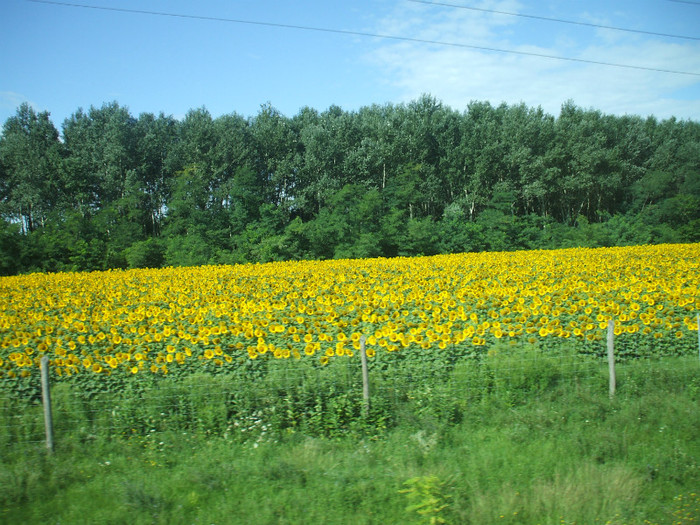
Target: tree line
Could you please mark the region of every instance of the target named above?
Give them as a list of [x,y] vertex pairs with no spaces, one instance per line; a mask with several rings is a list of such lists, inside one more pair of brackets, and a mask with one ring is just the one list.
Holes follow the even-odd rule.
[[93,270],[116,268],[383,256],[388,257],[457,252],[700,241],[700,122],[610,115],[565,102],[557,118],[539,108],[474,101],[463,111],[453,110],[427,94],[409,103],[373,105],[349,112],[334,105],[322,112],[306,106],[289,118],[267,103],[249,119],[235,113],[215,118],[204,108],[190,110],[183,119],[145,113],[136,117],[116,102],[77,111],[63,122],[60,134],[48,115],[24,104],[4,123],[0,140],[0,274],[36,271]]

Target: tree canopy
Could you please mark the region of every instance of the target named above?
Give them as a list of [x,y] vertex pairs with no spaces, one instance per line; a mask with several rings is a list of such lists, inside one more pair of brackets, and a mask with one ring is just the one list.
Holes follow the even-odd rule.
[[461,113],[426,95],[405,104],[372,105],[350,112],[333,105],[323,112],[307,107],[289,118],[267,103],[250,119],[234,113],[215,118],[203,107],[189,111],[182,120],[146,112],[136,117],[116,102],[77,111],[63,123],[60,134],[45,111],[38,113],[25,103],[4,124],[0,138],[0,274],[36,271],[89,270],[132,267],[251,262],[274,260],[418,255],[453,252],[700,241],[700,126],[698,122],[608,115],[567,102],[557,117],[544,113],[541,108],[473,101]]

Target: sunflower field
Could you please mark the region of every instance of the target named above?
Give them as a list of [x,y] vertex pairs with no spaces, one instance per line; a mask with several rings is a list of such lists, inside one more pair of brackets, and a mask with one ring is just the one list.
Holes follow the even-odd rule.
[[35,274],[0,278],[0,384],[12,388],[38,375],[41,356],[48,355],[53,376],[59,380],[79,375],[93,382],[116,377],[126,380],[149,374],[163,376],[218,369],[229,370],[262,360],[310,360],[318,367],[357,356],[363,334],[370,360],[379,354],[396,353],[434,360],[451,359],[456,355],[478,355],[497,342],[526,341],[552,347],[568,339],[586,343],[581,347],[603,350],[608,320],[614,320],[623,355],[685,354],[697,351],[697,313],[700,309],[700,244],[466,254],[411,258],[285,262],[231,266],[216,266],[79,273]]
[[[316,521],[344,523],[357,514],[359,522],[392,522],[405,509],[412,480],[427,480],[450,497],[450,507],[439,507],[456,522],[641,523],[639,516],[667,515],[681,507],[672,496],[691,494],[698,485],[698,333],[700,244],[447,255],[412,258],[283,262],[267,264],[26,275],[0,278],[0,507],[0,521],[43,523],[72,500],[72,514],[62,513],[62,521],[75,522],[89,512],[94,523],[135,511],[143,522],[207,521],[280,522],[280,513],[261,518],[260,500],[285,511],[310,493],[320,495]],[[45,460],[46,430],[40,384],[40,362],[49,360],[55,453]],[[618,391],[609,397],[606,343],[609,321],[614,321]],[[366,399],[360,363],[362,340],[368,357],[371,399]],[[293,523],[309,517],[309,507],[299,504],[297,514],[282,516]],[[338,520],[328,519],[330,508],[338,510]]]

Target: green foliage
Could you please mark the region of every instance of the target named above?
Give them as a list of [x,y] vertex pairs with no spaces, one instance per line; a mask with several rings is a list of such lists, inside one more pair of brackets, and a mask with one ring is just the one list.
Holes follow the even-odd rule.
[[21,249],[23,239],[20,234],[20,229],[18,225],[9,223],[3,219],[0,222],[0,275],[6,276],[15,274],[20,269],[22,261],[22,253]]
[[61,145],[58,132],[49,119],[49,112],[36,113],[27,102],[19,106],[16,116],[11,117],[4,123],[0,140],[0,198],[2,219],[20,223],[23,233],[28,234],[42,227],[51,213],[61,207],[62,176],[61,169]]
[[0,273],[9,274],[33,271],[90,270],[112,268],[382,256],[387,257],[456,252],[683,242],[699,241],[700,201],[700,126],[697,122],[610,116],[566,102],[557,118],[527,106],[473,102],[459,113],[427,95],[406,104],[372,105],[351,113],[334,106],[322,113],[307,107],[290,119],[268,104],[250,119],[233,113],[215,118],[204,108],[189,111],[182,120],[145,113],[136,118],[116,102],[75,112],[63,125],[62,138],[45,112],[37,113],[24,103],[4,125],[0,143]]
[[686,494],[680,494],[674,498],[674,508],[672,515],[675,523],[681,525],[687,523],[696,523],[700,518],[700,495],[695,492],[693,492]]
[[144,241],[139,241],[134,243],[125,250],[125,257],[128,264],[129,268],[156,268],[161,267],[164,261],[164,253],[163,248],[158,240],[154,238],[150,238]]
[[196,266],[208,263],[212,254],[210,246],[202,235],[198,233],[191,233],[193,234],[172,236],[168,238],[165,253],[165,261],[168,266]]
[[[263,360],[250,366],[247,387],[239,374],[206,374],[175,381],[151,378],[135,389],[113,384],[110,391],[77,396],[78,385],[58,384],[53,388],[56,449],[51,455],[44,450],[41,406],[0,397],[0,521],[11,523],[44,523],[47,515],[60,522],[120,523],[127,508],[130,523],[464,523],[692,523],[697,520],[700,444],[696,356],[659,362],[631,361],[619,365],[620,389],[612,401],[597,376],[605,365],[573,370],[564,360],[558,367],[560,380],[552,385],[537,364],[530,365],[532,393],[516,404],[505,404],[497,386],[489,392],[482,389],[516,365],[529,367],[522,352],[506,347],[482,360],[502,358],[511,363],[474,365],[476,357],[456,363],[447,377],[459,377],[461,386],[452,395],[469,398],[462,422],[410,418],[403,408],[412,401],[406,396],[388,410],[396,420],[382,432],[335,421],[355,411],[360,399],[347,394],[356,389],[357,373],[345,365],[299,372]],[[446,401],[438,394],[443,382],[433,381],[431,364],[420,367],[397,361],[396,385],[425,382],[423,408]],[[478,395],[465,386],[468,377],[481,381]],[[373,379],[376,394],[390,397]],[[513,373],[514,385],[528,383]],[[326,434],[321,428],[345,431]]]
[[555,389],[558,383],[566,378],[567,367],[586,364],[584,360],[571,354],[548,351],[544,351],[537,345],[509,345],[504,343],[491,346],[482,360],[478,371],[480,376],[481,384],[478,388],[484,388],[494,393],[495,397],[510,405],[524,403],[530,395],[539,395],[545,392]]
[[410,514],[416,513],[425,518],[419,523],[426,523],[430,525],[447,524],[449,523],[443,516],[449,505],[448,501],[453,497],[446,493],[446,483],[442,481],[436,476],[422,476],[409,479],[404,482],[405,489],[399,491],[400,493],[405,494],[410,503],[406,508],[406,512]]

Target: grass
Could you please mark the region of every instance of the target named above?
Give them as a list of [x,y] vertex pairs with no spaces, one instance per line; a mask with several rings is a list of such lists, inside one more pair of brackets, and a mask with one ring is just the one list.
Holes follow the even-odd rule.
[[[345,433],[310,432],[313,426],[283,424],[244,438],[239,427],[216,433],[206,433],[207,424],[175,428],[165,426],[119,435],[62,427],[55,453],[49,456],[40,444],[7,444],[0,449],[0,523],[150,523],[361,524],[449,523],[456,524],[679,524],[700,522],[700,366],[695,358],[679,358],[655,364],[630,362],[618,366],[618,393],[610,400],[602,366],[582,378],[558,376],[535,362],[528,381],[522,373],[523,364],[499,369],[491,362],[479,367],[477,375],[468,377],[473,386],[460,397],[450,380],[417,387],[412,383],[392,387],[396,402],[387,408],[397,412],[389,425],[359,426]],[[455,367],[451,373],[463,381],[473,368]]]

